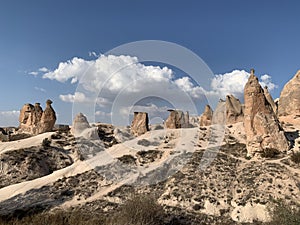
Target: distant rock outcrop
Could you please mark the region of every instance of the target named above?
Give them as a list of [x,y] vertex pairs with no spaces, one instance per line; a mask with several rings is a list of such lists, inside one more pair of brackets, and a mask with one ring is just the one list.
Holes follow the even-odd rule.
[[34,107],[33,105],[28,103],[24,105],[20,111],[19,120],[20,123],[19,128],[19,132],[21,133],[23,132],[33,134],[35,135],[41,133],[52,131],[53,128],[56,121],[56,114],[54,110],[51,105],[52,101],[47,99],[45,111],[41,108],[40,103],[35,103]]
[[189,123],[188,116],[187,117],[188,112],[187,111],[185,115],[184,112],[180,110],[167,110],[171,113],[165,122],[165,127],[169,129],[172,129],[185,128],[189,127]]
[[240,103],[239,99],[236,98],[232,95],[227,95],[226,98],[226,124],[232,124],[240,122],[243,122],[244,118],[244,106]]
[[253,156],[256,152],[273,151],[287,151],[289,148],[289,144],[286,138],[278,120],[270,104],[266,98],[263,90],[259,83],[258,78],[254,74],[254,70],[251,70],[251,74],[247,83],[245,86],[244,91],[245,108],[244,113],[244,122],[245,130],[247,138],[247,150],[248,156]]
[[213,111],[209,105],[206,105],[204,111],[200,117],[200,120],[199,125],[202,126],[210,126],[212,122],[213,112]]
[[149,131],[149,124],[148,126],[149,121],[148,117],[148,113],[144,112],[134,112],[134,117],[131,126],[131,131],[135,136],[139,136]]
[[71,133],[75,136],[79,136],[82,132],[88,128],[91,128],[87,119],[86,116],[85,116],[81,113],[80,113],[76,115],[73,121],[72,127],[71,129]]
[[[281,92],[278,105],[278,116],[283,118],[286,117],[291,120],[288,122],[292,122],[292,120],[296,119],[300,119],[300,69],[293,78],[286,84]],[[280,118],[280,120],[285,120]]]
[[227,95],[225,101],[221,99],[220,100],[213,115],[213,124],[221,124],[225,125],[234,124],[239,122],[243,122],[244,118],[244,105],[241,104],[239,100],[232,95]]

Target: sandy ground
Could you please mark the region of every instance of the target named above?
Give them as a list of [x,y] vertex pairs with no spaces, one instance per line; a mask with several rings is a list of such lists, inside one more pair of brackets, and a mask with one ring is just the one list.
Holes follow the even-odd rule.
[[[94,157],[85,161],[77,161],[69,167],[56,171],[49,175],[37,179],[16,184],[0,189],[0,201],[2,201],[17,195],[22,194],[32,189],[36,189],[46,185],[50,184],[63,177],[73,176],[84,172],[94,168],[97,166],[105,165],[113,162],[116,158],[126,154],[136,155],[134,154],[141,150],[159,149],[159,146],[150,145],[146,147],[138,144],[138,140],[146,139],[152,142],[160,140],[160,141],[169,135],[174,135],[173,140],[168,143],[175,144],[174,150],[178,152],[189,150],[190,151],[194,151],[194,143],[197,143],[198,134],[197,136],[198,128],[191,128],[192,129],[164,130],[158,130],[149,132],[135,139],[113,146],[105,151],[100,152]],[[43,139],[51,136],[52,133],[46,133],[30,138],[13,142],[1,143],[0,148],[0,153],[21,148],[33,146],[41,144]],[[160,167],[165,162],[170,159],[170,150],[165,152],[160,160],[155,162],[150,166],[143,168],[139,168],[139,172],[143,174],[147,173]],[[90,200],[97,198],[127,182],[134,182],[138,176],[132,177],[125,177],[119,184],[115,184],[109,188],[100,192],[96,196],[92,196]],[[176,156],[172,153],[172,157]]]
[[54,132],[48,132],[36,136],[20,140],[16,141],[6,142],[0,142],[0,154],[5,152],[19,149],[24,148],[28,148],[34,146],[41,145],[44,138],[50,138],[52,134],[56,133]]

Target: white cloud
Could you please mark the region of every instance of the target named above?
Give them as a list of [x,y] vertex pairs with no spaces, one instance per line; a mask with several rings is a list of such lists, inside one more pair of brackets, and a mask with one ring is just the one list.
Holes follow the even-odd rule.
[[43,88],[38,87],[34,87],[35,90],[43,92],[45,92],[47,91]]
[[34,71],[27,73],[30,75],[37,76],[38,74],[38,72]]
[[44,73],[49,72],[49,69],[45,67],[41,67],[43,68],[39,68],[39,71]]
[[79,92],[75,92],[75,94],[59,95],[59,97],[62,101],[66,102],[70,102],[72,103],[76,102],[83,103],[88,102],[91,100],[89,99],[88,99],[84,93]]
[[4,127],[7,126],[17,126],[18,124],[19,111],[15,110],[10,110],[12,111],[0,111],[0,126]]
[[267,86],[270,91],[274,90],[275,88],[279,88],[277,87],[279,86],[273,83],[272,82],[271,76],[270,76],[266,74],[264,75],[263,75],[259,78],[261,79],[260,83],[262,87],[263,87]]
[[216,75],[213,79],[211,83],[212,91],[217,94],[220,98],[225,98],[226,95],[231,94],[232,94],[237,97],[241,97],[243,94],[244,87],[246,83],[248,80],[250,74],[243,70],[232,70],[234,71],[228,73]]
[[[243,99],[244,87],[247,82],[250,75],[251,74],[243,70],[232,70],[234,71],[228,73],[216,75],[215,76],[212,80],[211,85],[212,90],[208,93],[206,94],[216,95],[220,98],[221,98],[225,99],[226,95],[231,94],[240,99]],[[269,91],[271,91],[278,86],[271,82],[272,81],[271,76],[270,76],[266,74],[260,77],[260,83],[263,87],[268,86]]]
[[92,51],[88,53],[90,57],[94,57],[98,58],[99,56],[96,52]]
[[[234,70],[228,73],[216,75],[212,77],[210,90],[204,90],[201,86],[197,85],[187,76],[176,78],[173,71],[167,67],[147,66],[139,62],[137,57],[128,56],[102,55],[99,56],[91,51],[90,56],[99,57],[92,60],[87,60],[77,57],[65,62],[61,62],[55,70],[44,73],[43,78],[54,80],[64,83],[67,82],[71,84],[77,83],[79,88],[74,94],[60,95],[59,97],[62,101],[75,103],[88,103],[92,106],[96,105],[100,108],[94,111],[99,111],[98,116],[104,116],[99,112],[109,112],[116,109],[121,116],[130,114],[130,107],[143,98],[151,96],[158,97],[164,99],[177,108],[190,111],[192,113],[196,113],[193,109],[189,108],[194,99],[202,101],[204,95],[212,97],[215,99],[224,98],[228,94],[232,94],[242,100],[244,87],[248,79],[250,74],[243,70]],[[276,88],[269,75],[262,75],[260,84],[269,86],[269,90]],[[149,112],[154,109],[160,113],[164,110],[155,109],[153,105],[147,107],[143,106],[143,111]],[[142,108],[136,108],[138,112]]]
[[[43,78],[47,78],[52,80],[56,80],[60,82],[64,82],[71,78],[76,78],[77,80],[76,81],[81,77],[90,66],[94,64],[94,61],[87,61],[83,59],[75,57],[73,59],[66,62],[63,62],[59,63],[58,67],[56,70],[47,72],[43,76]],[[73,82],[75,81],[74,79]]]

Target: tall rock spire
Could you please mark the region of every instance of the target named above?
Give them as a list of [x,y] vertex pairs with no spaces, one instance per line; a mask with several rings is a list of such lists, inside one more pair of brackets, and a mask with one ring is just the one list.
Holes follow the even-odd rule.
[[252,69],[251,74],[248,81],[245,86],[244,91],[244,99],[245,103],[244,118],[245,131],[247,136],[247,151],[249,156],[253,156],[255,153],[270,150],[279,152],[282,151],[287,151],[289,147],[289,143],[285,136],[275,113],[272,107],[266,98],[263,90],[259,83],[258,78],[254,74],[254,69]]

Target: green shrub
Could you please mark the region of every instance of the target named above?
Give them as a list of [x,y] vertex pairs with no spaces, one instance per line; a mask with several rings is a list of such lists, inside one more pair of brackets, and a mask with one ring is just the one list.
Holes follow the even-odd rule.
[[163,221],[165,215],[163,207],[159,205],[154,197],[150,195],[136,195],[131,198],[124,203],[120,208],[117,213],[113,214],[108,224],[113,225],[159,225],[164,224]]

